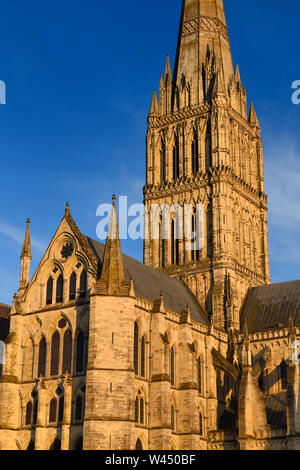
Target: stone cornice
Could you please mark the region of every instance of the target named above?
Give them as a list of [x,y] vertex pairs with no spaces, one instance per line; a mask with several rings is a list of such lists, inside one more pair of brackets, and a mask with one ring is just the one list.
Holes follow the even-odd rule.
[[267,197],[265,193],[261,193],[235,174],[231,167],[227,166],[221,166],[219,167],[211,168],[206,172],[201,172],[194,176],[187,176],[179,178],[176,182],[166,182],[155,185],[146,185],[144,188],[144,193],[145,201],[152,200],[158,200],[162,198],[177,195],[210,186],[222,182],[227,182],[231,184],[236,192],[260,208],[267,210]]

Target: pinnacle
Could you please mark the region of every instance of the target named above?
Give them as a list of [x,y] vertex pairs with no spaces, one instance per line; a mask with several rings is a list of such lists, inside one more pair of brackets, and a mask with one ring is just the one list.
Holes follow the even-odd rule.
[[30,219],[28,218],[26,223],[27,223],[26,231],[24,241],[21,255],[21,259],[26,257],[31,259],[31,249],[30,230]]

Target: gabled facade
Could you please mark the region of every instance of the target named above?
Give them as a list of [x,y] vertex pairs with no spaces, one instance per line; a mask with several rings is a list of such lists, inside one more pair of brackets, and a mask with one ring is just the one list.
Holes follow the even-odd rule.
[[263,158],[259,124],[253,105],[247,114],[246,92],[241,83],[239,68],[234,74],[222,0],[184,0],[183,5],[175,69],[172,79],[169,58],[161,81],[159,97],[154,93],[150,110],[147,140],[147,183],[144,190],[146,208],[151,212],[151,205],[204,204],[204,246],[195,252],[188,251],[185,239],[154,239],[149,232],[144,248],[145,264],[121,254],[115,196],[113,201],[106,246],[83,235],[72,217],[68,203],[63,218],[34,275],[30,281],[31,243],[28,219],[22,253],[19,289],[10,312],[0,304],[0,339],[5,340],[6,360],[0,375],[0,450],[23,449],[34,450],[135,450],[300,449],[300,441],[298,340],[300,336],[299,282],[270,285],[267,236],[267,201],[263,185]]

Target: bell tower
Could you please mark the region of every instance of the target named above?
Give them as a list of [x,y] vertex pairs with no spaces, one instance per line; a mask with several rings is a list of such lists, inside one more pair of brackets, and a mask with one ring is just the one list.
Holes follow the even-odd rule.
[[[223,329],[239,329],[239,311],[247,289],[252,286],[262,285],[270,282],[267,228],[267,197],[264,192],[263,151],[259,122],[252,102],[248,113],[246,89],[241,80],[239,66],[234,72],[224,8],[222,0],[183,0],[182,10],[174,72],[172,77],[169,56],[160,82],[159,95],[154,91],[148,119],[147,146],[147,180],[144,189],[144,198],[147,211],[146,222],[146,239],[144,245],[144,262],[148,265],[162,270],[186,283],[209,314],[215,327]],[[201,242],[197,249],[191,249],[186,230],[180,227],[172,214],[167,222],[170,227],[162,228],[163,218],[156,218],[157,228],[152,220],[153,207],[158,208],[166,205],[170,207],[193,207],[184,223],[190,224],[190,234],[198,222],[201,227]],[[202,207],[202,211],[196,213],[196,207]]]

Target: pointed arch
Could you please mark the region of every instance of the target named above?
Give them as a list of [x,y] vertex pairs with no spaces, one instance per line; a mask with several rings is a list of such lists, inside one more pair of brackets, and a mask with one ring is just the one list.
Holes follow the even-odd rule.
[[57,421],[57,398],[54,397],[50,402],[49,413],[49,423],[56,423]]
[[81,394],[78,394],[77,398],[76,396],[75,407],[75,420],[77,421],[81,421],[83,416],[83,399]]
[[141,377],[145,377],[146,375],[146,345],[145,336],[143,336],[141,340]]
[[138,375],[139,369],[139,326],[137,320],[134,324],[134,362],[135,374]]
[[53,278],[50,276],[48,279],[46,289],[46,303],[47,305],[51,305],[53,302]]
[[85,298],[87,294],[87,273],[85,269],[83,269],[80,276],[80,298]]
[[63,340],[63,358],[62,369],[62,373],[64,376],[67,372],[71,374],[72,354],[72,334],[70,329],[69,329],[65,332]]
[[84,372],[84,335],[82,331],[79,331],[77,335],[76,342],[76,373],[79,373]]
[[56,284],[56,303],[62,303],[63,301],[63,292],[64,282],[62,274],[61,273],[57,279]]
[[192,166],[192,172],[193,176],[196,176],[198,174],[199,170],[199,160],[198,141],[198,133],[196,129],[194,127],[193,134],[193,138],[191,146]]
[[75,300],[76,296],[76,284],[77,280],[76,273],[73,271],[70,277],[69,284],[69,300]]
[[170,352],[170,377],[171,385],[174,386],[175,386],[175,351],[174,347],[171,347]]
[[32,421],[33,405],[32,401],[31,400],[27,402],[26,409],[25,424],[26,426],[31,425]]
[[39,349],[38,368],[38,377],[45,377],[46,375],[46,362],[47,350],[47,346],[45,337],[42,337],[39,344]]
[[59,369],[60,349],[60,335],[58,331],[56,330],[53,335],[52,337],[51,346],[51,357],[50,374],[51,376],[55,376],[59,374]]
[[64,414],[64,395],[62,395],[61,397],[60,395],[59,401],[58,418],[58,423],[62,423],[63,422]]
[[202,360],[200,356],[199,356],[197,360],[197,377],[198,387],[198,391],[200,394],[203,393],[203,369]]
[[161,183],[165,182],[166,180],[166,147],[165,143],[163,139],[161,139],[160,161],[160,177]]
[[175,133],[174,139],[173,152],[173,180],[175,181],[179,178],[180,174],[179,152],[179,144],[178,137]]
[[142,443],[140,439],[137,439],[135,447],[136,452],[137,451],[142,451],[144,450],[143,447]]

